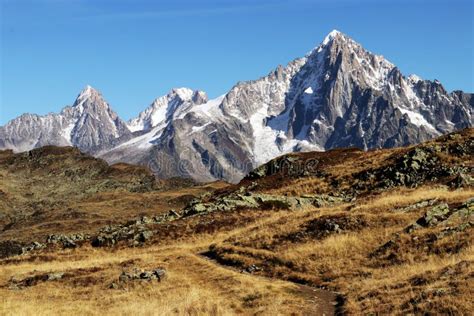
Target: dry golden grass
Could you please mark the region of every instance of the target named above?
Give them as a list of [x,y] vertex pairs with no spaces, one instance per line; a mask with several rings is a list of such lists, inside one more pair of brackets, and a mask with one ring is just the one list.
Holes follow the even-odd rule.
[[[0,261],[0,315],[117,315],[328,315],[336,311],[354,315],[367,314],[470,314],[474,308],[472,301],[473,291],[474,236],[470,225],[456,231],[471,215],[459,215],[451,221],[409,232],[405,229],[421,218],[431,206],[402,210],[406,206],[430,199],[456,206],[474,196],[473,188],[453,190],[432,183],[415,189],[399,188],[369,192],[363,188],[352,201],[319,208],[311,206],[293,210],[237,210],[190,217],[153,226],[154,236],[143,247],[129,248],[123,243],[114,248],[92,248],[88,245],[72,250],[49,250]],[[79,183],[77,188],[61,187],[62,179],[47,184],[43,178],[15,178],[0,169],[0,206],[16,211],[21,206],[29,207],[22,225],[10,226],[0,237],[6,239],[22,236],[33,238],[49,232],[94,231],[105,223],[121,223],[139,215],[151,215],[182,206],[190,197],[213,191],[221,196],[240,187],[219,183],[195,187],[170,185],[169,189],[140,193],[121,189],[91,193],[84,190],[85,183]],[[298,196],[306,194],[335,193],[350,193],[352,186],[363,184],[355,174],[361,171],[381,167],[396,154],[405,152],[407,148],[366,152],[343,150],[325,153],[303,153],[302,157],[319,157],[324,171],[323,176],[287,177],[277,174],[254,181],[245,179],[243,186],[252,186],[256,192]],[[121,272],[132,268],[149,269],[164,268],[168,276],[163,282],[131,281],[111,290],[110,284],[116,282]],[[11,289],[12,279],[18,280],[51,272],[65,272],[61,280],[43,282],[20,289]],[[80,209],[86,218],[63,219],[68,207]],[[465,165],[472,165],[472,159],[465,156],[455,158],[442,156],[444,162],[465,160]],[[37,219],[31,214],[39,204],[44,210]],[[251,273],[241,273],[254,265],[261,269]],[[128,166],[116,166],[115,174],[127,170]],[[336,292],[343,303],[335,308]],[[92,182],[101,189],[102,183]],[[327,291],[315,290],[323,286]],[[452,181],[447,178],[439,183]]]
[[311,177],[312,178],[297,178],[289,182],[287,186],[267,190],[265,193],[272,194],[280,195],[287,194],[291,196],[299,196],[309,194],[325,193],[330,189],[328,184],[323,180],[319,178],[315,178]]
[[[276,315],[299,314],[318,314],[321,308],[328,309],[332,299],[318,292],[308,297],[308,291],[292,281],[324,286],[342,294],[345,300],[343,310],[351,315],[368,312],[383,313],[414,312],[412,301],[429,296],[431,303],[417,302],[416,308],[461,313],[473,307],[469,301],[472,275],[463,270],[439,279],[439,274],[445,269],[467,262],[471,264],[474,260],[474,254],[472,245],[450,255],[425,254],[421,252],[413,257],[408,248],[400,264],[381,265],[379,261],[370,258],[370,253],[414,221],[425,212],[427,208],[404,212],[394,212],[390,210],[433,198],[451,203],[462,202],[473,195],[472,189],[452,191],[435,187],[424,187],[416,189],[399,189],[358,200],[356,206],[344,204],[321,208],[310,207],[296,211],[271,211],[260,212],[241,210],[242,216],[256,216],[228,229],[195,234],[192,227],[204,221],[212,223],[231,214],[217,213],[190,219],[186,225],[191,233],[177,240],[166,238],[160,244],[137,248],[99,249],[87,246],[77,249],[48,252],[0,261],[0,315],[48,315],[52,314],[111,315],[223,315],[246,314]],[[303,232],[308,223],[328,218],[333,219],[363,218],[363,222],[338,234],[307,236],[301,239],[288,239],[294,232]],[[168,271],[168,278],[161,283],[133,282],[122,289],[108,289],[109,285],[129,266],[147,269],[162,267]],[[8,289],[10,278],[21,279],[32,275],[52,272],[67,272],[63,280],[45,282],[19,290]],[[214,243],[219,259],[235,267],[225,267],[200,255]],[[253,274],[239,273],[241,269],[253,264],[263,267],[263,271]],[[425,285],[413,285],[412,279],[421,276],[428,280]],[[456,243],[455,236],[446,238],[447,243]],[[438,295],[436,291],[447,291],[445,295]]]
[[[411,243],[400,243],[400,247],[407,247],[398,250],[401,263],[380,261],[377,257],[371,258],[372,252],[423,215],[429,207],[412,210],[408,212],[392,212],[395,209],[426,200],[436,199],[440,202],[457,203],[463,202],[474,196],[472,189],[451,191],[438,187],[425,187],[416,189],[401,189],[358,200],[356,206],[347,211],[347,205],[316,209],[293,213],[283,213],[259,227],[244,234],[234,236],[217,245],[215,252],[219,259],[230,264],[244,267],[253,264],[262,267],[265,275],[318,285],[323,285],[342,293],[346,300],[344,307],[345,312],[352,314],[371,312],[382,313],[412,313],[418,307],[420,311],[433,309],[445,313],[464,313],[471,308],[470,298],[472,294],[473,276],[466,271],[447,275],[441,283],[437,282],[437,277],[432,275],[457,264],[466,262],[471,271],[474,258],[472,243],[474,235],[468,232],[449,235],[441,240],[445,248],[439,248],[440,253],[426,251]],[[303,232],[306,224],[317,219],[334,218],[330,215],[344,215],[344,211],[347,217],[363,216],[364,221],[359,229],[342,231],[338,234],[332,233],[325,237],[307,237],[300,239],[291,239],[294,233]],[[434,228],[415,232],[413,236],[419,236],[420,240],[439,231]],[[411,279],[417,276],[426,276],[426,283],[419,286],[410,285]],[[456,249],[462,241],[467,241],[469,246],[463,246],[451,254],[449,249]],[[424,301],[425,296],[430,298]],[[451,304],[457,302],[456,306]]]
[[[306,294],[302,293],[300,287],[290,282],[274,280],[241,273],[235,270],[223,267],[197,254],[217,239],[227,238],[231,235],[243,233],[248,229],[263,224],[264,220],[247,228],[241,227],[232,232],[222,232],[212,236],[206,235],[194,236],[185,242],[162,246],[152,246],[144,248],[125,248],[114,251],[85,247],[74,250],[64,250],[37,258],[38,261],[28,262],[28,256],[7,264],[0,264],[0,295],[2,299],[0,315],[49,315],[53,314],[92,315],[102,314],[111,315],[219,315],[252,314],[271,315],[304,314],[317,308],[317,304],[310,302]],[[145,269],[164,267],[167,272],[167,279],[160,283],[135,282],[129,285],[126,290],[109,289],[108,285],[117,279],[125,263],[132,261],[133,265]],[[20,279],[30,275],[51,272],[65,272],[74,276],[57,281],[46,282],[20,290],[11,290],[6,287],[11,277]]]
[[375,196],[369,197],[362,201],[362,203],[353,208],[351,211],[363,211],[373,210],[377,212],[381,212],[387,210],[391,211],[422,201],[435,199],[441,202],[442,201],[448,203],[465,200],[474,196],[474,189],[470,188],[467,188],[453,192],[453,191],[441,186],[437,187],[427,187],[429,186],[415,189],[402,188],[397,190],[385,192],[379,194]]

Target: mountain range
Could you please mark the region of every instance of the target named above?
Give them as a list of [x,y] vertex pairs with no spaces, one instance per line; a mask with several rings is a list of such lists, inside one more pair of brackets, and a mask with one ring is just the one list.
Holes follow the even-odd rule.
[[58,114],[39,115],[23,114],[0,128],[0,149],[11,149],[17,153],[46,145],[73,146],[111,163],[122,162],[146,165],[160,177],[190,177],[198,181],[212,181],[220,178],[235,183],[251,170],[282,154],[305,151],[321,151],[342,147],[357,147],[365,150],[403,146],[419,143],[450,132],[474,125],[474,94],[459,91],[447,92],[439,81],[424,80],[414,75],[404,76],[397,67],[383,57],[369,52],[348,36],[338,31],[331,31],[319,45],[305,56],[292,61],[285,66],[280,66],[260,79],[238,83],[225,94],[210,100],[205,92],[186,88],[178,88],[157,99],[135,118],[125,122],[116,114],[98,91],[89,86],[82,90],[72,106],[67,106]]

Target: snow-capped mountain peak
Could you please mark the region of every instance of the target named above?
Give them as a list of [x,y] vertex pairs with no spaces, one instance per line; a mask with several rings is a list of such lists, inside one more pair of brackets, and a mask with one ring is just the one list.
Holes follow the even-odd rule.
[[79,96],[84,96],[92,94],[90,93],[99,92],[90,85],[88,83],[79,94]]
[[179,112],[184,111],[191,106],[206,103],[208,100],[206,93],[202,91],[189,89],[190,88],[174,88],[167,94],[154,100],[150,106],[138,115],[139,116],[128,121],[128,127],[132,132],[141,131],[147,131],[159,125],[165,124],[170,119]]
[[105,100],[100,92],[89,85],[87,85],[78,95],[75,101],[72,106],[75,116],[79,116],[85,114],[83,113],[88,113],[93,116],[97,116],[97,112],[104,112],[111,111],[109,104]]
[[92,87],[93,86],[87,85],[81,90],[76,99],[75,105],[88,98],[101,96],[101,93],[97,90]]
[[108,103],[104,100],[100,92],[87,85],[78,95],[72,106],[67,106],[59,114],[49,114],[45,116],[31,115],[23,115],[11,121],[5,126],[0,128],[0,147],[10,148],[16,151],[23,151],[46,145],[75,146],[84,151],[92,153],[113,146],[118,139],[130,133],[126,125],[110,107]]
[[90,86],[83,88],[72,107],[67,107],[59,114],[21,116],[0,128],[0,147],[22,151],[48,144],[76,146],[83,150],[97,155],[111,162],[128,162],[148,165],[161,177],[185,176],[204,181],[223,179],[235,182],[253,168],[277,156],[294,151],[323,150],[341,147],[358,147],[364,149],[401,146],[417,143],[445,133],[474,125],[474,95],[460,91],[448,93],[438,81],[425,80],[413,75],[406,78],[398,68],[382,56],[371,53],[344,33],[334,30],[328,34],[322,42],[308,54],[274,70],[260,79],[238,83],[223,96],[209,100],[205,92],[186,88],[176,88],[156,99],[136,117],[126,124],[115,114],[99,92]]
[[324,39],[321,44],[323,45],[327,45],[329,43],[337,37],[340,36],[344,37],[344,34],[339,31],[335,29],[328,33],[328,34]]
[[192,89],[182,87],[180,88],[175,88],[171,90],[168,94],[169,97],[171,98],[175,96],[179,98],[183,101],[187,101],[191,100],[194,92]]

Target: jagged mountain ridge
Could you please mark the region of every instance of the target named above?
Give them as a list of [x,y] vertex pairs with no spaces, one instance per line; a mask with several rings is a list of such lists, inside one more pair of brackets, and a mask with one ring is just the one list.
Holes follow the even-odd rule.
[[131,133],[126,124],[111,108],[98,91],[87,85],[77,97],[73,105],[65,107],[59,114],[51,113],[44,116],[33,114],[24,114],[17,118],[12,120],[0,128],[0,148],[11,149],[20,152],[29,150],[47,145],[68,146],[74,146],[85,152],[92,153],[112,147],[122,139],[130,137]]
[[[449,132],[473,125],[474,95],[458,91],[448,93],[438,81],[423,80],[415,76],[404,77],[397,67],[380,56],[372,54],[343,33],[332,31],[321,44],[304,57],[294,60],[284,67],[280,66],[268,75],[257,80],[237,83],[227,94],[209,101],[205,92],[182,88],[173,90],[167,95],[157,99],[144,111],[126,124],[118,120],[115,128],[107,129],[103,139],[99,141],[96,127],[101,125],[90,123],[83,134],[71,130],[71,143],[111,162],[121,161],[148,165],[158,175],[164,177],[184,176],[203,181],[222,179],[235,182],[253,168],[277,156],[290,152],[328,149],[353,146],[365,149],[401,146],[418,143]],[[25,143],[35,146],[47,144],[63,145],[64,138],[42,137],[34,144],[34,132],[26,137],[11,132],[12,127],[20,125],[13,121],[0,129],[1,147],[26,150]],[[64,131],[64,118],[53,119],[54,127]]]

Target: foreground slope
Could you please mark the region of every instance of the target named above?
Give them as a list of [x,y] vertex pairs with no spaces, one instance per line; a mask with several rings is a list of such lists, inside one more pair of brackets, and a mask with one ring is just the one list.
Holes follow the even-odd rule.
[[[193,187],[198,197],[171,214],[163,207],[163,217],[137,217],[117,225],[107,225],[91,233],[91,237],[73,246],[67,243],[37,240],[43,247],[0,260],[0,288],[2,313],[50,312],[76,314],[87,312],[91,314],[115,313],[164,314],[286,314],[317,315],[337,313],[421,314],[428,312],[439,314],[468,314],[474,308],[472,304],[473,224],[474,129],[466,129],[416,146],[367,152],[351,149],[293,154],[277,158],[255,170],[235,186]],[[145,272],[156,268],[165,269],[167,278],[160,282],[147,279]],[[177,194],[176,186],[163,190],[161,197],[166,202],[173,202]],[[142,278],[119,277],[133,275],[134,271],[145,273]],[[137,238],[132,231],[146,232],[146,238]],[[54,233],[56,227],[48,225],[49,233]],[[77,224],[75,234],[85,229]],[[38,236],[32,235],[29,242]]]
[[72,147],[59,147],[47,146],[22,153],[15,154],[11,151],[0,151],[0,241],[11,239],[28,242],[35,240],[44,241],[49,234],[59,234],[79,232],[90,234],[106,224],[120,223],[132,217],[142,215],[157,215],[172,208],[182,207],[189,199],[205,190],[211,189],[212,185],[195,188],[193,182],[181,180],[160,181],[145,167],[123,164],[108,165],[105,161],[83,153]]

